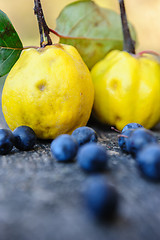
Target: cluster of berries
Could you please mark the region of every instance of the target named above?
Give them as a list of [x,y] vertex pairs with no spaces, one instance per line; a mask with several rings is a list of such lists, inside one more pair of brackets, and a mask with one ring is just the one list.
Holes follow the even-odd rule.
[[[64,162],[68,162],[76,159],[79,165],[85,172],[92,173],[92,176],[88,180],[85,185],[84,197],[86,204],[92,215],[98,219],[108,220],[113,217],[114,217],[117,209],[118,203],[118,194],[114,186],[109,183],[105,176],[100,175],[99,173],[105,171],[107,167],[108,163],[109,155],[106,150],[106,148],[101,145],[97,143],[98,138],[96,132],[92,128],[88,127],[80,127],[73,131],[72,135],[63,134],[59,136],[54,140],[52,141],[51,146],[51,152],[53,156],[57,161]],[[94,172],[97,175],[93,175]]]
[[[98,139],[96,132],[90,127],[80,127],[73,131],[72,135],[64,134],[59,136],[51,142],[51,154],[58,162],[69,162],[76,159],[80,167],[88,173],[99,173],[106,170],[108,163],[109,155],[104,147],[97,143]],[[120,147],[124,152],[132,155],[135,159],[139,168],[144,175],[154,180],[160,180],[160,145],[156,137],[150,130],[145,129],[142,125],[135,123],[130,123],[125,126],[118,138],[118,143]],[[92,175],[86,185],[84,195],[88,208],[95,217],[99,219],[109,219],[115,215],[118,204],[118,194],[114,186],[111,185],[104,176],[98,174]],[[13,131],[13,132],[7,129],[0,129],[0,155],[8,154],[14,146],[20,150],[32,150],[36,142],[36,136],[33,130],[27,126],[20,126]]]
[[[59,136],[51,142],[51,151],[52,155],[57,161],[62,162],[69,162],[76,158],[79,164],[82,169],[89,173],[98,173],[106,170],[108,164],[108,160],[109,156],[105,148],[97,143],[98,139],[96,132],[92,128],[88,127],[80,127],[73,131],[72,135],[63,134]],[[118,197],[117,191],[115,189],[112,185],[108,183],[107,179],[101,175],[92,176],[86,184],[84,195],[87,205],[92,214],[97,218],[102,219],[108,219],[113,216],[117,209]],[[13,132],[7,129],[0,129],[0,154],[3,155],[10,153],[13,147],[14,146],[22,151],[32,150],[36,142],[36,136],[34,132],[30,127],[26,126],[21,126],[16,128]]]
[[14,145],[17,149],[18,149],[22,151],[32,150],[36,142],[36,135],[32,129],[30,127],[26,126],[19,126],[12,132],[11,130],[7,129],[0,129],[0,155],[5,155],[9,153],[10,153]]
[[130,123],[124,127],[121,134],[118,139],[118,143],[121,149],[125,152],[132,155],[135,159],[138,167],[144,176],[152,180],[160,180],[160,145],[156,136],[149,130],[145,129],[142,125],[135,123]]

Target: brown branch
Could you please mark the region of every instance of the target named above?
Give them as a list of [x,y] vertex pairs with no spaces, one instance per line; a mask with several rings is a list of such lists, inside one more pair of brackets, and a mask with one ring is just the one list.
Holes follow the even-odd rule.
[[[47,45],[52,45],[52,41],[49,35],[50,31],[46,23],[43,12],[41,2],[40,0],[34,0],[34,12],[37,17],[39,29],[40,35],[40,46],[43,47]],[[47,44],[45,43],[44,38],[45,37],[47,41]]]
[[128,25],[127,17],[125,7],[124,0],[119,0],[120,11],[121,15],[122,28],[123,32],[123,50],[128,52],[131,53],[135,54],[135,44],[133,40],[132,39]]

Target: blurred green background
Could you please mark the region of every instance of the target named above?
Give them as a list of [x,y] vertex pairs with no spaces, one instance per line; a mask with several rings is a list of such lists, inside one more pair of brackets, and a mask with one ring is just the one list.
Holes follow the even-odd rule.
[[[160,0],[125,0],[128,17],[128,19],[132,22],[136,29],[138,34],[138,43],[137,51],[146,50],[154,50],[160,53]],[[39,39],[38,28],[35,16],[33,10],[34,4],[34,0],[1,0],[0,9],[6,13],[12,22],[20,37],[22,41],[24,46],[33,45],[39,45]],[[42,0],[42,4],[47,23],[48,23],[49,27],[54,29],[56,19],[63,7],[68,4],[74,1],[71,0]],[[118,0],[95,0],[95,2],[101,6],[110,8],[115,10],[119,13]],[[57,42],[59,40],[52,35],[53,41]]]

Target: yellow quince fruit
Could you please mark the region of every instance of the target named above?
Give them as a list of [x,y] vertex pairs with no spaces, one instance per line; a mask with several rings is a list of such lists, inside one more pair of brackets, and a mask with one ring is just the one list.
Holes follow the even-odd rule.
[[159,121],[160,117],[160,65],[153,56],[146,54],[141,56],[128,53],[124,51],[113,50],[102,60],[95,65],[92,69],[91,73],[93,81],[95,92],[95,97],[93,109],[93,113],[100,122],[108,124],[114,126],[120,130],[128,123],[135,122],[140,124],[147,128],[151,128]]
[[11,70],[5,82],[2,94],[2,109],[6,121],[11,130],[12,130],[21,125],[26,125],[32,128],[35,132],[38,138],[47,139],[53,139],[61,134],[70,133],[78,127],[86,125],[91,113],[94,97],[94,89],[90,73],[88,69],[76,49],[72,46],[60,44],[56,44],[36,49],[32,48],[23,50],[20,57]]

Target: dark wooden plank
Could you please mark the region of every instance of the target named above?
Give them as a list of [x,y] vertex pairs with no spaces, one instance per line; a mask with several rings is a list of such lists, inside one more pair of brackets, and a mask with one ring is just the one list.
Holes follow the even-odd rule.
[[[62,164],[58,163],[51,157],[50,148],[50,142],[38,142],[33,151],[25,152],[21,152],[15,149],[8,156],[0,156],[0,239],[13,239],[29,240],[33,239],[44,240],[44,239],[65,240],[73,239],[80,240],[88,240],[107,239],[112,240],[123,239],[138,240],[142,239],[149,240],[160,240],[160,234],[159,228],[160,220],[160,184],[147,181],[140,175],[136,167],[135,160],[128,155],[122,153],[118,147],[117,138],[117,133],[105,128],[93,125],[98,134],[99,143],[105,146],[110,156],[109,163],[109,170],[102,174],[107,176],[109,181],[114,184],[118,191],[120,196],[120,204],[117,218],[111,223],[100,224],[93,220],[88,213],[83,201],[82,192],[87,180],[90,176],[82,171],[76,162],[68,164]],[[157,128],[155,132],[160,139],[160,133]]]

